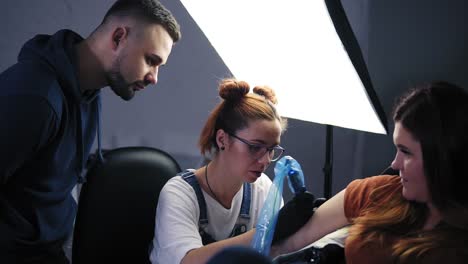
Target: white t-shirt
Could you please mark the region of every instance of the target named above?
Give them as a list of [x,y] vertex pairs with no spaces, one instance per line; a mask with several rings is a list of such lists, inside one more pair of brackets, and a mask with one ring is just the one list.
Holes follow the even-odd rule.
[[[163,188],[159,197],[156,216],[155,233],[150,259],[152,263],[164,264],[179,263],[189,250],[198,248],[203,246],[198,224],[200,212],[197,197],[195,192],[191,185],[186,182],[181,176],[175,176],[168,181]],[[226,209],[209,195],[202,189],[207,208],[207,215],[209,223],[207,227],[207,232],[217,241],[228,238],[238,218],[242,201],[243,191],[243,186],[234,198],[230,209]],[[247,226],[247,230],[251,230],[255,226],[258,216],[272,184],[271,180],[263,173],[252,185],[252,197],[250,209],[250,220]]]

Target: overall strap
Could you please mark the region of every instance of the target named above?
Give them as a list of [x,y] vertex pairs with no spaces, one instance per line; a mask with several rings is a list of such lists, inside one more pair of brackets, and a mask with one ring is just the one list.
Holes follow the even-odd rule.
[[206,202],[203,195],[201,188],[195,175],[193,170],[187,170],[180,174],[179,174],[185,182],[186,181],[193,188],[196,194],[199,207],[200,214],[199,219],[199,233],[201,237],[203,245],[207,245],[216,241],[212,236],[205,231],[208,224],[207,209]]
[[187,170],[179,174],[183,180],[184,180],[191,185],[195,192],[197,197],[200,213],[199,222],[199,226],[201,227],[205,227],[208,223],[207,212],[207,208],[205,200],[200,186],[195,175],[193,170]]
[[244,233],[247,231],[247,224],[249,223],[250,219],[251,200],[252,198],[252,190],[251,183],[244,183],[243,187],[243,195],[241,207],[239,215],[235,225],[229,237],[233,237]]
[[240,213],[239,217],[245,219],[250,220],[250,209],[252,192],[251,189],[251,184],[249,183],[244,183],[243,197],[241,207]]

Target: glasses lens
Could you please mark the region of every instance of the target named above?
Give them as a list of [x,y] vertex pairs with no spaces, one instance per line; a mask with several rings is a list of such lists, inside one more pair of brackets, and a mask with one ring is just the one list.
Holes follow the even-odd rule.
[[270,153],[270,155],[271,161],[275,161],[279,159],[283,153],[284,150],[279,148],[273,148]]
[[275,161],[280,158],[284,151],[283,147],[278,146],[271,148],[269,148],[263,145],[251,143],[233,134],[229,134],[232,136],[248,146],[249,151],[253,158],[258,159],[262,158],[267,152],[271,161]]
[[267,151],[265,147],[251,144],[252,145],[248,145],[250,154],[254,157],[257,158],[263,156],[266,152]]

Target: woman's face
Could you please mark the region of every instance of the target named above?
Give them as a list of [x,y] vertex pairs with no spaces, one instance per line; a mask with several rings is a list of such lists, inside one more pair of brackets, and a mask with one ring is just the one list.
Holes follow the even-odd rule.
[[393,140],[397,151],[394,159],[391,165],[393,169],[399,170],[402,184],[403,186],[403,196],[408,200],[427,203],[430,202],[430,196],[424,171],[423,157],[420,143],[413,136],[400,122],[395,122],[395,129],[393,135]]
[[[234,135],[229,135],[228,133],[224,133],[224,139],[227,143],[224,150],[225,154],[229,155],[228,158],[230,165],[229,167],[233,170],[233,174],[239,175],[244,182],[255,182],[267,168],[271,161],[269,154],[266,148],[274,147],[280,144],[281,128],[280,122],[277,120],[272,121],[268,120],[258,120],[254,121],[251,121],[247,127],[234,133]],[[257,155],[263,153],[263,155]]]

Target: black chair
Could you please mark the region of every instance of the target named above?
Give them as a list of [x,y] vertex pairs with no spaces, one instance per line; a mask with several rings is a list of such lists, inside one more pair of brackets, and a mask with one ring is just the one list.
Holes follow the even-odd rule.
[[165,152],[157,149],[145,147],[127,147],[111,150],[105,153],[103,162],[97,162],[88,170],[86,183],[84,183],[80,194],[74,232],[72,255],[73,264],[90,263],[149,263],[149,248],[154,235],[154,227],[157,203],[160,191],[167,181],[181,171],[180,167],[174,158]]

